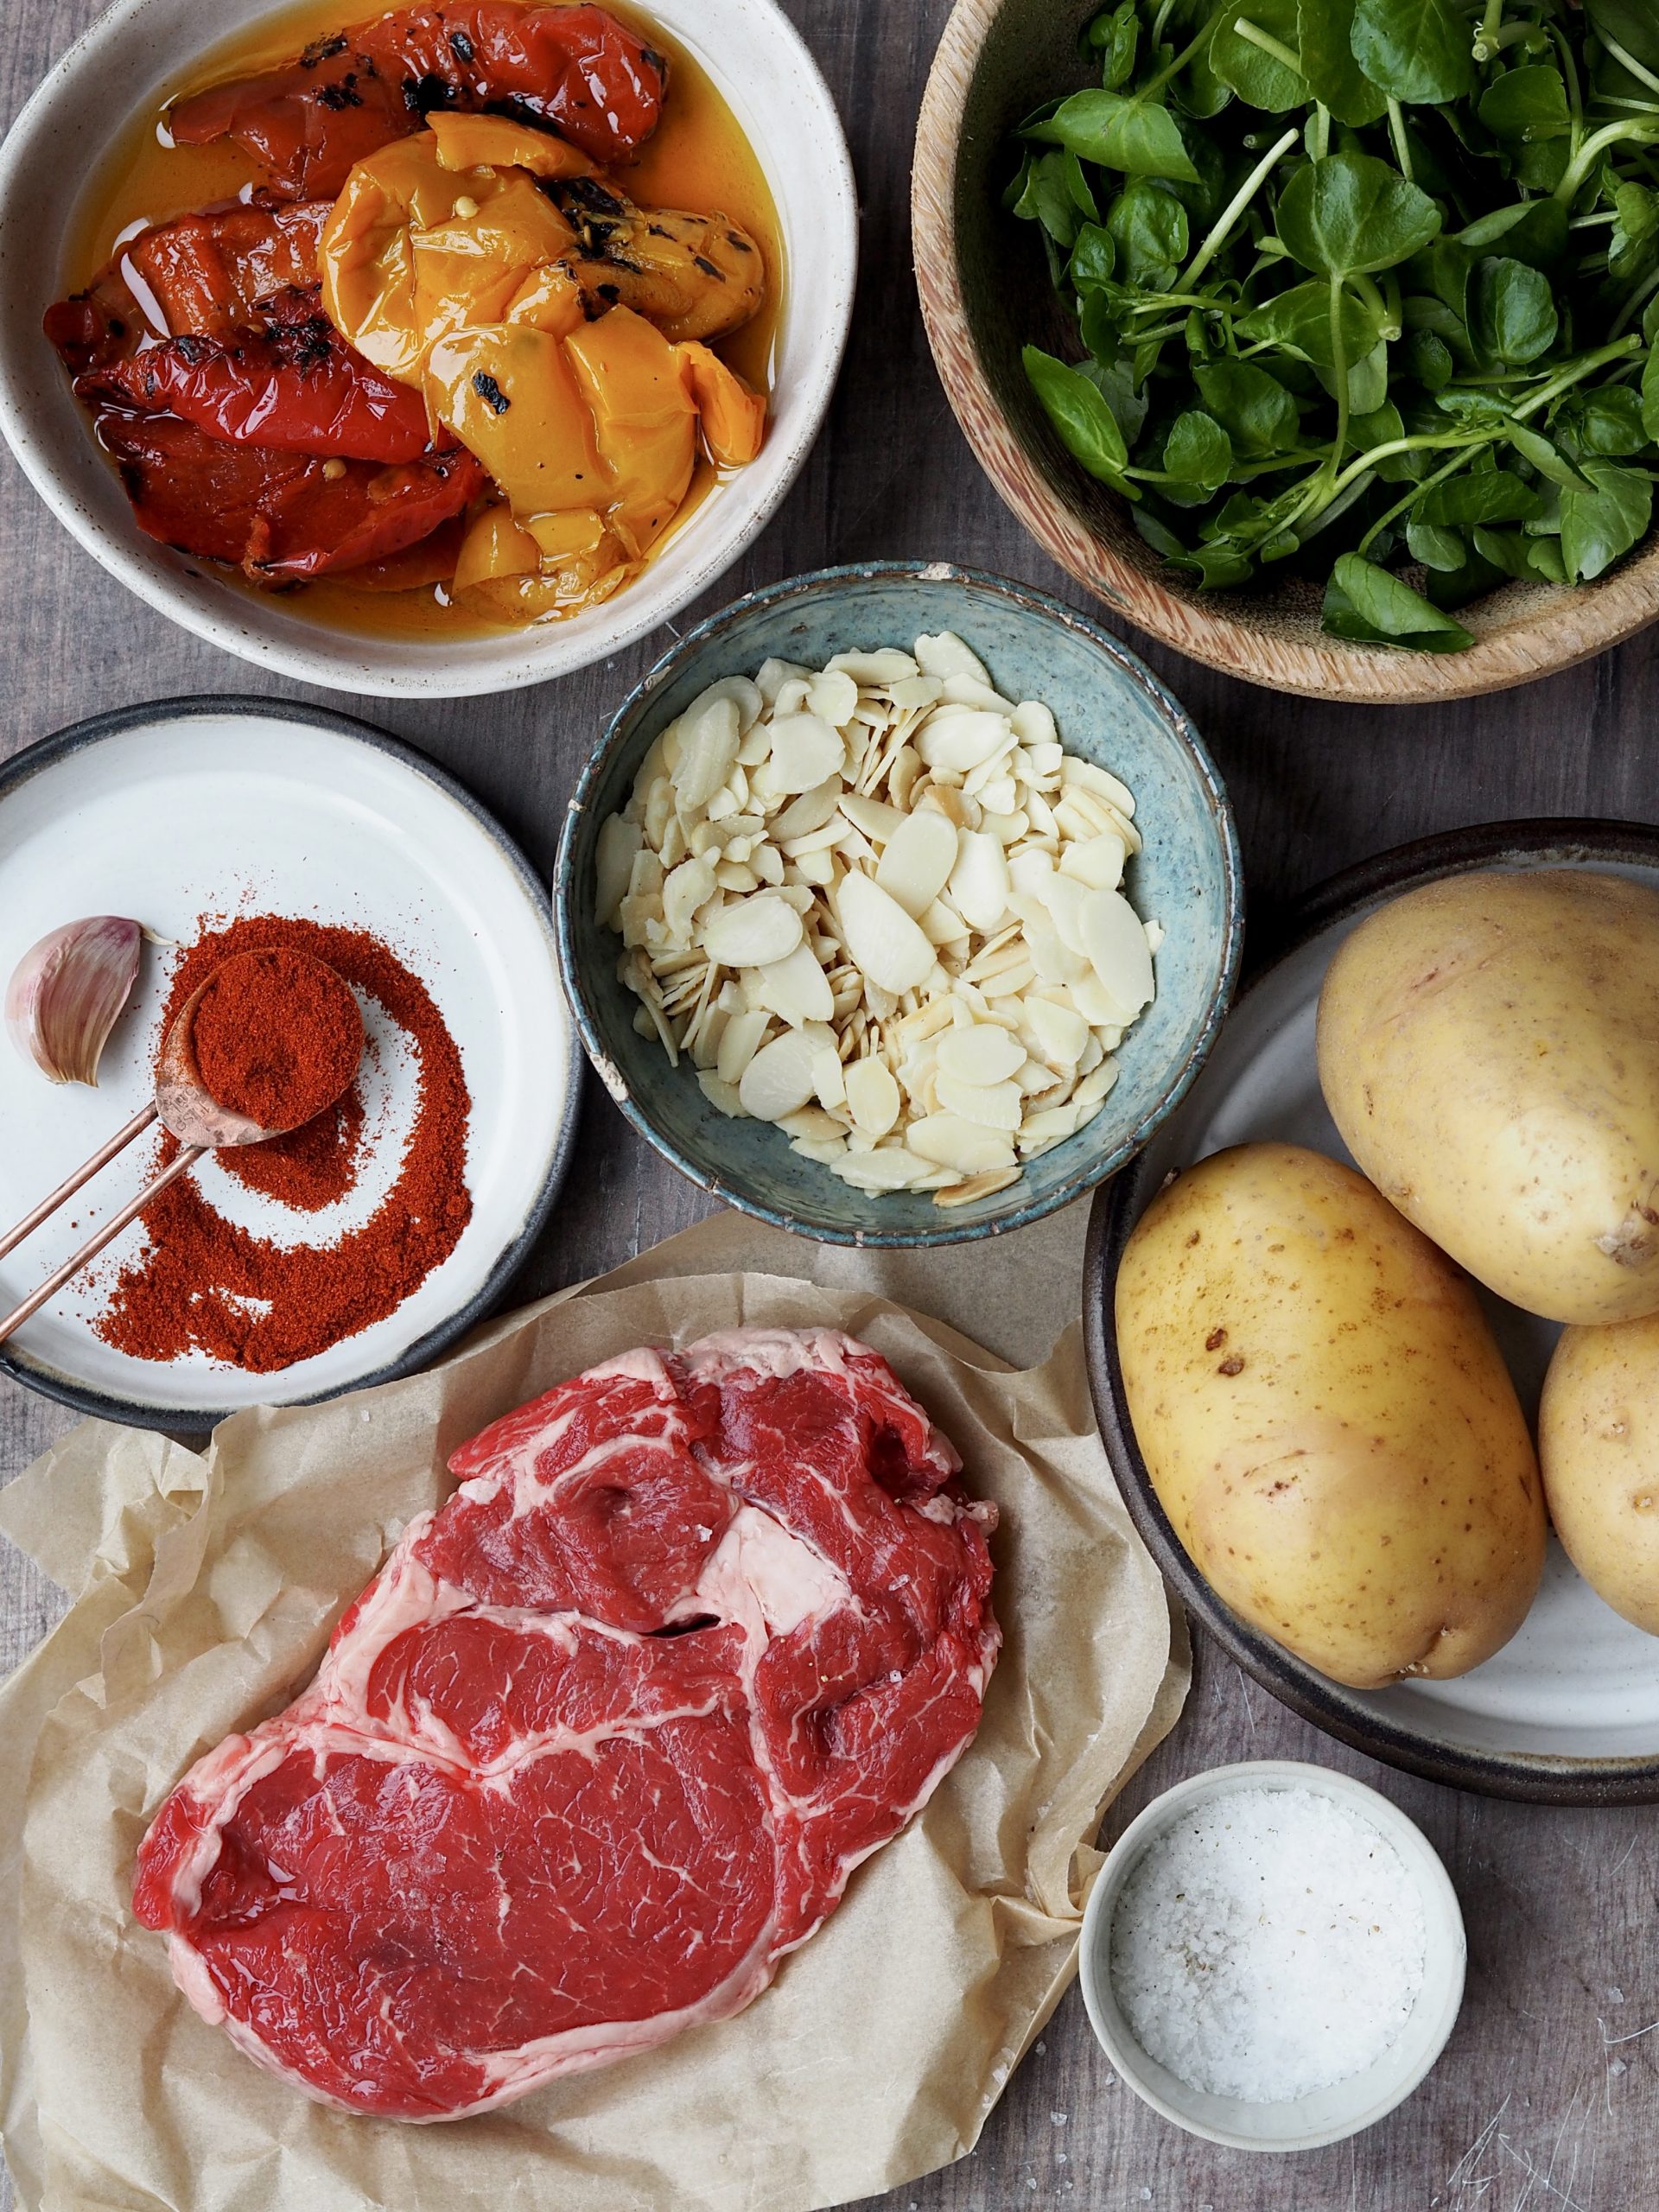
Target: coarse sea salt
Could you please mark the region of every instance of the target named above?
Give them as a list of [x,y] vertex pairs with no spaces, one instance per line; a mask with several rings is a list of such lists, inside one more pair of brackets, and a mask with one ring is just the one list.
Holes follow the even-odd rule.
[[1194,2089],[1258,2104],[1287,2101],[1333,2085],[1370,2067],[1389,2049],[1406,2024],[1423,1981],[1427,1936],[1420,1891],[1391,1841],[1363,1815],[1307,1787],[1249,1787],[1205,1801],[1148,1844],[1129,1873],[1114,1913],[1109,1972],[1116,2001],[1141,2049]]

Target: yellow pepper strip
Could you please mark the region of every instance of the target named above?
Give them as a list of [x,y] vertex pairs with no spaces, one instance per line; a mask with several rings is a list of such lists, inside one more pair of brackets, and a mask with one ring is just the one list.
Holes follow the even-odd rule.
[[428,123],[435,141],[437,160],[447,171],[461,171],[483,167],[516,168],[542,177],[559,178],[594,174],[594,163],[572,146],[550,133],[499,117],[481,114],[467,115],[438,111],[429,116]]
[[642,556],[678,510],[689,489],[696,458],[696,411],[672,348],[650,322],[619,306],[566,339],[563,347],[593,417],[599,450],[608,466],[612,486],[611,526],[634,557]]
[[614,494],[596,448],[593,417],[560,339],[528,326],[497,323],[441,339],[429,353],[423,385],[429,409],[485,466],[521,521],[548,510],[607,508]]
[[[568,613],[609,595],[629,580],[684,503],[698,461],[698,430],[716,465],[733,467],[755,457],[764,435],[767,404],[700,341],[678,342],[603,286],[585,289],[582,270],[598,267],[591,238],[535,180],[570,174],[562,142],[499,118],[437,115],[428,130],[384,149],[354,168],[324,227],[321,248],[324,308],[342,334],[383,371],[423,391],[430,417],[477,456],[501,495],[476,518],[464,542],[454,588],[504,620]],[[684,310],[676,290],[672,321]]]
[[499,321],[530,278],[570,248],[575,235],[563,217],[521,169],[460,178],[438,163],[435,135],[429,130],[393,143],[353,169],[323,229],[320,244],[322,304],[331,321],[374,365],[404,382],[417,382],[425,350],[435,339],[479,322]]
[[721,360],[702,344],[687,340],[675,348],[694,404],[699,412],[703,439],[712,459],[721,467],[743,466],[756,458],[763,442],[767,416],[766,396],[755,393]]
[[453,582],[453,590],[458,594],[497,579],[537,573],[540,566],[540,550],[534,539],[516,523],[504,501],[488,505],[471,524],[462,544]]

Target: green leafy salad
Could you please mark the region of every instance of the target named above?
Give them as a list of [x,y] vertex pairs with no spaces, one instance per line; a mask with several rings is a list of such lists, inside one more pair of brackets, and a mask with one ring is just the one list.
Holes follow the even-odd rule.
[[1046,104],[1025,123],[1007,206],[1039,226],[1055,284],[1077,321],[1081,360],[1026,347],[1025,370],[1058,436],[1084,469],[1127,499],[1145,540],[1207,588],[1232,588],[1277,569],[1325,580],[1324,627],[1344,638],[1447,652],[1473,643],[1454,610],[1512,578],[1575,584],[1599,576],[1648,533],[1659,453],[1659,0],[1116,0],[1086,26],[1082,44],[1102,83]]

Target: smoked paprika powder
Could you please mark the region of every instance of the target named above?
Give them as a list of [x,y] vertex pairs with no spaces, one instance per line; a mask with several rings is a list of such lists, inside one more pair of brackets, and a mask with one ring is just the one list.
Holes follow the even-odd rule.
[[214,969],[203,990],[190,1026],[191,1044],[202,1084],[219,1105],[276,1132],[289,1132],[315,1119],[340,1096],[357,1072],[365,1041],[361,1016],[349,987],[335,971],[312,954],[283,945],[233,956]]
[[[135,1357],[166,1362],[197,1351],[251,1372],[276,1372],[316,1355],[392,1313],[454,1249],[472,1215],[465,1168],[470,1103],[458,1051],[428,989],[388,946],[368,932],[269,914],[204,927],[177,960],[157,1034],[162,1038],[187,1001],[219,964],[248,954],[302,957],[327,964],[361,999],[373,1001],[399,1032],[416,1072],[414,1121],[391,1187],[367,1220],[325,1242],[276,1243],[228,1221],[202,1192],[193,1168],[160,1193],[141,1217],[149,1248],[118,1270],[93,1329],[106,1344]],[[349,1197],[383,1138],[366,1124],[359,1083],[333,1107],[290,1136],[216,1155],[220,1166],[250,1186],[306,1214]],[[157,1166],[175,1155],[176,1141],[162,1138]],[[202,1063],[200,1009],[192,1029]],[[269,964],[253,973],[270,982],[281,968]]]

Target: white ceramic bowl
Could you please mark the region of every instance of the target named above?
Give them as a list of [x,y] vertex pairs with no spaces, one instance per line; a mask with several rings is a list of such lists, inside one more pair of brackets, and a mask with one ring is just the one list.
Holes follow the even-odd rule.
[[[858,255],[856,191],[836,110],[815,61],[773,0],[648,0],[651,17],[705,69],[727,99],[760,159],[777,207],[785,257],[784,302],[776,344],[774,412],[763,454],[707,498],[627,590],[567,621],[459,639],[376,639],[309,620],[275,595],[258,598],[143,537],[40,327],[43,311],[65,289],[67,250],[79,204],[118,129],[207,50],[257,20],[283,13],[288,0],[222,0],[210,11],[195,0],[117,0],[59,62],[20,113],[0,151],[0,427],[36,490],[86,549],[134,592],[199,636],[276,672],[359,694],[448,696],[497,691],[544,681],[601,659],[648,634],[713,583],[758,536],[789,488],[813,443],[830,402],[850,317]],[[342,22],[362,21],[378,12],[373,0],[340,0]]]
[[[1464,1983],[1467,1945],[1457,1897],[1440,1859],[1415,1824],[1379,1793],[1339,1773],[1298,1761],[1262,1761],[1236,1764],[1188,1778],[1154,1800],[1124,1829],[1099,1872],[1086,1909],[1081,1936],[1080,1974],[1085,2005],[1097,2039],[1119,2075],[1153,2109],[1194,2135],[1236,2150],[1285,2152],[1309,2149],[1346,2139],[1373,2125],[1405,2100],[1426,2076],[1444,2048],[1458,2016]],[[1373,2065],[1333,2086],[1301,2098],[1274,2103],[1253,2102],[1198,2091],[1144,2052],[1114,1997],[1109,1967],[1113,1919],[1126,1882],[1147,1847],[1178,1820],[1210,1799],[1254,1788],[1314,1790],[1376,1827],[1391,1841],[1420,1891],[1427,1933],[1424,1978],[1413,2012],[1394,2044]]]

